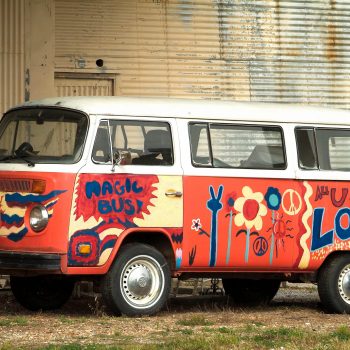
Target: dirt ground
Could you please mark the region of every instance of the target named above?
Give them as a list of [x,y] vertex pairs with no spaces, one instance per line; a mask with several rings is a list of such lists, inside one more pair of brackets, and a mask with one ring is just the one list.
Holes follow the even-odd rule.
[[0,350],[5,346],[21,346],[70,343],[89,344],[97,341],[107,343],[117,336],[139,343],[143,343],[154,340],[157,336],[171,331],[175,328],[179,328],[179,320],[186,320],[197,316],[205,319],[214,327],[242,327],[256,324],[268,327],[279,327],[283,326],[316,331],[331,331],[342,325],[350,326],[350,316],[327,314],[321,308],[316,288],[311,285],[304,286],[296,285],[292,285],[280,289],[270,306],[249,308],[236,308],[230,305],[227,297],[220,295],[207,295],[193,296],[183,295],[170,298],[166,309],[155,316],[138,318],[115,317],[107,314],[104,309],[98,296],[73,298],[61,309],[55,312],[39,313],[29,312],[16,303],[10,291],[0,292]]

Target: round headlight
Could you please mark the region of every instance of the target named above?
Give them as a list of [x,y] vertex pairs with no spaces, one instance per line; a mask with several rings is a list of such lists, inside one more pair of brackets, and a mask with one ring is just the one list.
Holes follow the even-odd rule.
[[38,206],[33,207],[30,213],[30,225],[33,230],[37,232],[42,231],[47,226],[48,222],[48,214],[47,209],[43,206],[40,205]]

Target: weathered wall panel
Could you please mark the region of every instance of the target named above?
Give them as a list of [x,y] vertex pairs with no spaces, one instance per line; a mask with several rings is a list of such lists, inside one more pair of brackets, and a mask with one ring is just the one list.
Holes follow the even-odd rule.
[[[97,2],[90,0],[56,0],[56,53],[55,68],[56,72],[118,73],[118,92],[123,95],[161,96],[262,101],[292,102],[350,108],[350,1],[322,0],[318,1],[236,0],[101,0]],[[104,60],[104,67],[98,68],[95,61],[100,58]]]
[[0,0],[0,116],[9,107],[15,104],[22,102],[24,98],[24,26],[24,0]]

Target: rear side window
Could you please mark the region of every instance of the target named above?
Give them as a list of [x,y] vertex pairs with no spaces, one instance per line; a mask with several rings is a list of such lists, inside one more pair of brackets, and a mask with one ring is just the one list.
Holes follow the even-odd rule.
[[272,126],[242,125],[221,124],[193,123],[189,126],[190,130],[192,161],[194,166],[226,168],[268,169],[286,169],[286,163],[283,140],[283,134],[280,127]]
[[117,120],[103,120],[100,124],[97,132],[93,149],[92,159],[96,163],[111,163],[111,152],[118,152],[123,155],[123,164],[142,165],[173,165],[173,154],[172,139],[169,124],[164,122]]
[[296,128],[296,138],[298,151],[299,167],[306,170],[314,169],[325,170],[329,170],[350,171],[350,130],[346,129],[316,128]]

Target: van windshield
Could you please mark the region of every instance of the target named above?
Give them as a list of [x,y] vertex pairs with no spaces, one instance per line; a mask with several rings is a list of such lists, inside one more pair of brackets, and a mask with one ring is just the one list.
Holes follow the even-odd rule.
[[0,162],[22,163],[25,162],[32,167],[37,163],[62,163],[67,164],[76,162],[80,159],[87,130],[88,120],[84,114],[68,110],[55,108],[31,108],[27,109],[20,109],[11,111],[4,116],[0,124]]

